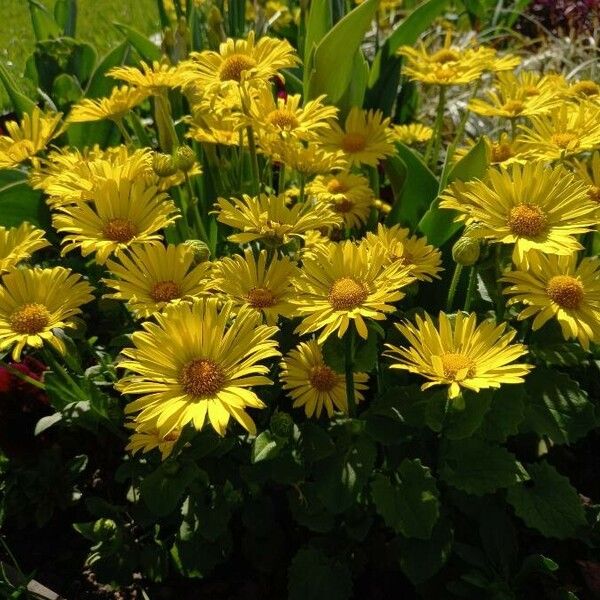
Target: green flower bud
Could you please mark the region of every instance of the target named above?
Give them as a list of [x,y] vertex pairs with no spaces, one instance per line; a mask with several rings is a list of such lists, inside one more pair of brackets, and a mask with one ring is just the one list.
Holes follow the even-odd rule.
[[173,158],[176,168],[182,171],[186,172],[190,171],[193,167],[196,161],[196,157],[194,152],[192,148],[188,146],[179,146],[175,152],[174,158]]
[[117,529],[117,525],[114,520],[107,518],[102,518],[97,520],[96,520],[93,526],[93,533],[99,540],[103,541],[107,541],[113,538],[116,533]]
[[463,266],[472,266],[478,261],[480,254],[480,241],[476,238],[465,235],[457,240],[452,249],[452,255],[455,262]]
[[177,168],[173,159],[170,155],[161,153],[155,153],[153,159],[152,166],[155,173],[160,177],[167,177],[173,175],[177,172]]
[[191,249],[194,254],[194,263],[198,264],[209,260],[211,254],[209,248],[206,243],[200,240],[191,239],[183,242],[185,246]]
[[292,437],[294,424],[292,417],[288,413],[279,411],[273,414],[270,421],[270,428],[272,433],[276,436],[282,438],[289,439]]

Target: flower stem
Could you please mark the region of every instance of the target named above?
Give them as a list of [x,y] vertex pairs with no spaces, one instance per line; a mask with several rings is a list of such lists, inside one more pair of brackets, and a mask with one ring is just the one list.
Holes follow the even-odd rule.
[[502,260],[502,245],[497,243],[495,251],[495,262],[497,286],[497,297],[496,301],[497,313],[497,317],[500,321],[504,319],[504,311],[505,307],[503,293],[501,278],[503,273]]
[[305,178],[304,174],[300,173],[299,176],[299,196],[298,201],[299,203],[303,203],[305,199]]
[[184,174],[188,196],[188,205],[191,212],[194,223],[197,229],[196,234],[201,240],[208,244],[209,242],[209,237],[201,217],[197,198],[194,194],[189,176],[186,171]]
[[431,166],[431,168],[435,168],[438,160],[441,143],[445,105],[445,100],[446,90],[444,86],[440,86],[440,89],[436,116],[433,135],[428,144],[425,156],[425,162]]
[[122,136],[125,141],[127,146],[134,147],[133,139],[131,137],[124,125],[123,120],[119,118],[114,120],[114,122],[119,130]]
[[463,266],[457,263],[454,271],[449,290],[447,298],[446,308],[447,312],[451,312],[453,305],[455,296],[462,272]]
[[355,333],[354,326],[351,324],[346,333],[345,338],[345,378],[347,398],[348,412],[349,416],[353,419],[356,415],[356,404],[354,384],[354,373]]
[[477,269],[475,265],[470,267],[467,288],[466,296],[464,305],[464,309],[467,313],[470,310],[473,294],[475,288],[475,284],[477,279]]
[[260,192],[260,179],[259,172],[258,159],[255,140],[254,133],[252,126],[247,126],[247,132],[249,148],[251,159],[251,165],[253,184],[253,195],[258,196]]
[[45,389],[45,386],[43,382],[33,378],[29,376],[5,362],[0,359],[0,367],[6,370],[10,374],[18,378],[27,383],[40,389]]

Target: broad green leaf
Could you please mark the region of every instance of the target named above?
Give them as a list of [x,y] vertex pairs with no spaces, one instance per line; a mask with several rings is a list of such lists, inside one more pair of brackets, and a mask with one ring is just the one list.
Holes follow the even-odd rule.
[[490,444],[475,438],[471,438],[448,443],[442,453],[442,465],[439,476],[450,485],[471,494],[478,496],[493,492],[498,489],[513,486],[528,479],[527,473],[513,455],[504,448]]
[[480,179],[484,177],[489,165],[486,145],[484,139],[480,138],[474,146],[470,149],[468,153],[455,164],[449,172],[447,178],[447,182],[442,183],[451,183],[457,180],[465,182],[474,179]]
[[76,33],[77,13],[77,0],[56,0],[54,7],[54,17],[56,22],[66,36],[71,37],[75,37]]
[[324,361],[331,368],[339,373],[345,373],[345,342],[344,338],[340,338],[336,335],[330,335],[323,345],[322,350]]
[[303,423],[300,429],[301,433],[300,442],[304,459],[309,462],[317,461],[331,455],[335,449],[333,441],[324,429],[314,423],[308,421]]
[[42,3],[37,0],[28,0],[28,4],[33,28],[37,42],[51,38],[58,38],[61,34],[61,30],[54,17]]
[[322,39],[315,48],[308,80],[309,81],[307,99],[311,99],[323,94],[327,95],[329,103],[335,104],[341,99],[349,85],[353,75],[354,55],[359,49],[365,34],[373,20],[377,6],[377,0],[366,0],[342,18]]
[[274,458],[279,453],[279,449],[277,443],[270,431],[262,431],[256,438],[252,447],[251,461],[254,463]]
[[149,63],[160,60],[162,53],[160,49],[144,35],[135,29],[125,24],[117,22],[112,23],[126,38],[129,42],[137,51],[143,60]]
[[339,120],[345,119],[348,113],[353,106],[363,106],[368,78],[369,70],[368,64],[363,54],[362,50],[359,49],[354,56],[354,63],[352,69],[353,75],[344,95],[339,101],[337,105],[340,110]]
[[524,386],[505,386],[494,392],[492,398],[491,407],[485,415],[481,426],[477,432],[477,434],[488,440],[501,442],[505,441],[507,437],[518,434],[520,424],[523,420],[524,416],[524,405],[525,393]]
[[[437,195],[439,185],[437,179],[424,163],[419,155],[402,143],[397,143],[396,146],[401,165],[398,165],[398,160],[392,157],[385,162],[386,172],[392,183],[394,195],[394,203],[385,223],[390,226],[399,223],[412,229],[416,228],[419,222]],[[404,175],[404,183],[400,186],[402,175]]]
[[354,372],[369,372],[373,370],[375,366],[379,352],[378,343],[378,336],[376,332],[370,329],[369,331],[367,340],[358,337],[356,341],[354,361]]
[[427,425],[434,431],[441,432],[447,439],[456,440],[470,437],[481,425],[485,416],[491,405],[491,391],[483,390],[478,393],[471,392],[467,390],[464,391],[460,403],[455,401],[450,402],[446,411],[447,394],[445,390],[433,392],[425,413]]
[[424,539],[429,539],[435,524],[439,516],[439,501],[436,483],[429,469],[421,464],[420,460],[416,459],[412,460],[404,459],[397,472],[397,482],[379,473],[371,485],[372,496],[377,510],[387,525],[403,536]]
[[21,117],[25,114],[30,114],[35,107],[35,103],[29,98],[23,94],[14,80],[5,67],[0,61],[0,83],[2,84],[13,107],[18,116]]
[[509,488],[507,497],[508,501],[514,508],[517,515],[524,521],[527,526],[537,530],[545,536],[554,538],[563,539],[576,536],[579,529],[587,524],[583,506],[576,489],[572,487],[568,479],[556,471],[554,467],[544,461],[537,464],[532,464],[527,467],[531,478],[530,482]]
[[337,561],[318,548],[306,547],[300,549],[292,561],[288,571],[288,600],[349,600],[352,595],[352,578],[349,570],[345,563]]
[[31,188],[21,172],[14,170],[0,170],[0,225],[10,227],[17,226],[26,221],[43,228],[50,228],[50,214],[40,192]]
[[314,56],[314,51],[316,47],[331,28],[332,24],[331,5],[330,0],[313,0],[310,5],[308,16],[306,20],[306,32],[304,42],[304,90],[308,92],[308,83],[310,74],[312,70],[312,60]]
[[527,377],[525,385],[527,396],[525,411],[525,428],[533,430],[539,435],[546,435],[556,444],[570,444],[585,436],[589,431],[597,426],[598,421],[594,405],[589,400],[586,393],[568,375],[551,369],[538,368]]

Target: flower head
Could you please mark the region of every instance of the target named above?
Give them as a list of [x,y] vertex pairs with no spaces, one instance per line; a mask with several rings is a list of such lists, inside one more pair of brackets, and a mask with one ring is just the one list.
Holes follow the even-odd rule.
[[45,239],[43,231],[24,221],[19,227],[8,228],[0,226],[0,274],[15,266],[21,261],[28,259],[34,251],[49,246],[49,242]]
[[426,125],[419,123],[409,123],[411,124],[395,125],[392,126],[394,141],[398,141],[408,145],[412,145],[418,143],[428,142],[433,136],[433,129]]
[[108,73],[110,77],[121,80],[130,86],[138,89],[145,90],[150,94],[157,94],[166,89],[182,87],[186,81],[185,72],[179,67],[156,61],[153,61],[151,65],[141,60],[140,67],[124,66],[113,67]]
[[119,121],[133,108],[137,106],[147,98],[149,94],[148,90],[137,88],[132,88],[125,86],[119,88],[114,87],[109,97],[94,99],[85,98],[73,106],[67,120],[72,123],[97,121],[108,119],[115,121]]

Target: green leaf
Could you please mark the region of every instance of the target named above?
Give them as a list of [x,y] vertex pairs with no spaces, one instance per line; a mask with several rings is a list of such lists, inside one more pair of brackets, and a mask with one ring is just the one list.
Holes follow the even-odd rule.
[[61,33],[60,28],[53,16],[42,3],[37,0],[28,0],[28,4],[33,28],[36,39],[38,42],[47,39],[60,37]]
[[480,179],[484,177],[489,165],[486,145],[484,139],[480,138],[474,146],[470,149],[468,153],[457,162],[450,171],[447,178],[447,182],[443,182],[445,187],[445,183],[451,183],[457,180],[465,182],[474,179]]
[[320,549],[311,547],[300,549],[290,564],[288,575],[288,600],[349,600],[352,595],[352,579],[351,574],[347,566],[331,558]]
[[426,540],[421,540],[413,538],[399,538],[398,543],[401,551],[400,560],[400,566],[405,575],[416,585],[421,584],[438,572],[448,559],[451,553],[453,542],[453,532],[448,521],[439,519],[432,532],[430,539]]
[[312,62],[314,55],[314,51],[316,47],[331,28],[332,24],[331,4],[330,0],[314,0],[310,3],[310,7],[306,23],[306,31],[304,43],[304,89],[307,93],[309,79],[312,69]]
[[367,103],[370,108],[380,108],[389,116],[392,110],[392,106],[397,94],[397,90],[400,79],[401,58],[396,55],[396,50],[403,45],[413,45],[421,34],[429,27],[432,22],[443,10],[448,0],[428,0],[413,10],[387,38],[376,55],[371,68],[369,80]]
[[301,433],[300,440],[300,445],[302,449],[302,453],[306,461],[311,462],[318,461],[331,455],[336,448],[330,436],[321,427],[314,423],[307,421],[300,428]]
[[126,38],[129,42],[137,51],[143,60],[149,63],[160,60],[162,56],[162,53],[160,49],[144,35],[135,29],[125,24],[117,22],[112,23]]
[[72,37],[74,38],[76,34],[77,10],[77,0],[56,0],[54,7],[54,18],[59,27],[61,28],[65,36]]
[[274,458],[279,454],[279,450],[276,439],[273,436],[270,431],[262,431],[256,438],[253,444],[251,458],[252,463],[256,463],[262,461]]
[[23,94],[14,80],[4,65],[0,61],[0,83],[2,84],[13,107],[18,116],[21,117],[25,114],[31,113],[35,107],[35,103],[29,98]]
[[448,443],[442,453],[442,465],[439,476],[450,485],[471,494],[478,496],[493,492],[498,489],[513,486],[528,479],[528,475],[520,463],[516,460],[515,456],[502,447],[489,444],[476,438],[472,438]]
[[485,415],[481,426],[477,433],[484,438],[491,441],[504,442],[509,436],[518,434],[520,424],[523,420],[524,416],[524,403],[525,393],[524,386],[505,386],[494,392],[490,409]]
[[330,335],[322,346],[323,358],[326,364],[338,373],[345,373],[345,343],[344,338],[340,338],[336,335]]
[[375,366],[379,352],[378,345],[378,336],[376,332],[369,328],[367,341],[360,338],[356,342],[356,346],[354,360],[354,372],[365,372],[367,373],[373,370]]
[[192,461],[181,464],[171,461],[166,461],[153,472],[144,478],[140,486],[141,498],[150,510],[158,516],[167,516],[175,510],[190,483],[199,476],[200,470]]
[[420,460],[416,459],[412,460],[404,459],[398,470],[397,481],[393,481],[381,474],[377,474],[371,486],[373,498],[377,511],[383,518],[386,524],[397,532],[405,536],[423,539],[429,539],[439,516],[439,505],[438,492],[435,480],[429,469],[421,464]]
[[358,496],[362,491],[372,471],[375,462],[376,452],[375,445],[371,442],[363,439],[358,441],[346,451],[320,461],[315,468],[317,475],[315,486],[318,496],[328,510],[334,513],[340,513],[346,510],[356,503]]
[[336,104],[343,96],[351,81],[353,74],[354,56],[360,47],[364,36],[372,21],[377,7],[377,0],[366,0],[342,18],[322,39],[315,48],[308,80],[307,99],[311,99],[323,94],[327,95],[329,104]]
[[338,101],[337,105],[340,110],[340,120],[345,118],[350,110],[354,106],[363,106],[369,73],[369,66],[364,56],[363,52],[359,49],[354,56],[354,62],[352,68],[352,77],[348,86],[342,98]]
[[566,374],[550,369],[538,368],[526,378],[525,388],[528,396],[525,408],[525,427],[540,435],[546,435],[556,444],[570,444],[585,436],[592,429],[596,427],[598,421],[594,405],[588,399],[586,392],[579,387],[577,383]]
[[30,187],[22,172],[15,170],[0,170],[0,225],[10,227],[17,226],[25,221],[44,228],[50,228],[50,214],[40,192]]
[[[436,197],[439,186],[437,179],[424,163],[419,155],[408,147],[401,143],[396,144],[398,158],[392,157],[385,162],[385,169],[392,183],[395,201],[389,214],[386,219],[386,224],[390,226],[399,223],[412,229],[416,228],[420,220]],[[405,175],[401,187],[398,185],[401,174]]]
[[454,401],[450,402],[446,412],[447,393],[444,389],[433,393],[426,409],[425,415],[427,424],[433,431],[442,432],[447,439],[456,440],[470,437],[480,426],[491,404],[491,392],[485,389],[477,393],[466,390],[462,393],[461,404]]
[[507,500],[514,508],[517,515],[524,521],[527,526],[537,530],[545,536],[554,538],[563,539],[576,536],[578,529],[586,525],[585,513],[577,491],[571,485],[568,479],[559,473],[548,462],[543,461],[537,464],[528,465],[528,470],[532,481],[508,489]]

